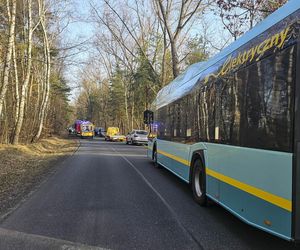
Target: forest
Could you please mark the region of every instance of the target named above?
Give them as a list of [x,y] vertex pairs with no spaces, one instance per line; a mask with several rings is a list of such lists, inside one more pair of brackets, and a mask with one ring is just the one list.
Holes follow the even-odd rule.
[[[62,133],[77,119],[91,120],[98,127],[118,126],[123,133],[133,129],[144,128],[143,119],[143,111],[151,108],[151,104],[159,90],[177,77],[191,64],[207,60],[238,38],[286,2],[285,0],[276,1],[266,0],[123,0],[80,1],[88,14],[81,15],[72,8],[79,2],[75,0],[0,0],[0,143],[12,144],[37,142],[40,138]],[[70,42],[65,36],[69,25],[79,20],[91,27],[92,37],[85,41],[74,39]],[[80,64],[76,72],[76,85],[69,79],[70,68],[85,49],[85,64]]]

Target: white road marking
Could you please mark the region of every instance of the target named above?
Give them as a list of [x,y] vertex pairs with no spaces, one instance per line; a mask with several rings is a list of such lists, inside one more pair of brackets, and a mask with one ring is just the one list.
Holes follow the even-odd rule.
[[188,230],[181,222],[178,217],[176,213],[171,206],[159,192],[159,191],[154,188],[154,187],[136,166],[128,159],[114,148],[112,146],[112,150],[113,150],[131,166],[142,179],[146,184],[158,197],[166,207],[169,211],[182,230],[190,240],[196,244],[200,249],[204,249],[202,245],[194,237]]

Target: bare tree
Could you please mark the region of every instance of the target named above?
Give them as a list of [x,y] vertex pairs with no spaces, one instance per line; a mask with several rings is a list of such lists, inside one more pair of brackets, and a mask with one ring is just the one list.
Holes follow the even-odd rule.
[[26,100],[28,87],[31,75],[32,55],[32,37],[33,31],[32,10],[32,0],[27,0],[28,2],[28,29],[27,34],[28,32],[27,43],[27,54],[26,52],[27,60],[26,62],[27,64],[25,75],[25,77],[21,90],[20,102],[19,117],[18,115],[15,131],[13,138],[13,144],[18,144],[19,140],[19,137],[21,130],[24,118]]
[[42,103],[39,115],[39,122],[38,129],[37,133],[33,139],[33,141],[35,141],[39,139],[41,135],[44,123],[46,113],[46,109],[49,101],[50,87],[50,78],[51,66],[50,45],[47,29],[46,26],[46,13],[45,4],[43,0],[38,0],[38,3],[40,11],[40,20],[43,36],[44,58],[44,77],[45,89],[42,101]]
[[266,0],[217,0],[216,3],[216,8],[214,8],[214,13],[220,16],[225,29],[226,29],[235,40],[247,31],[253,28],[255,24],[273,12],[287,2],[287,0],[280,0],[276,1]]
[[[179,10],[179,12],[175,9],[179,6],[174,6],[172,0],[154,0],[159,11],[158,16],[163,22],[165,30],[167,31],[168,37],[170,43],[172,59],[172,66],[173,74],[174,78],[178,76],[180,72],[179,67],[179,61],[180,63],[178,52],[178,42],[182,31],[187,25],[192,20],[193,16],[203,9],[202,2],[201,0],[181,0]],[[176,23],[174,26],[174,19]]]
[[17,64],[16,47],[16,43],[15,39],[14,39],[12,55],[13,59],[14,71],[15,91],[15,104],[16,102],[15,109],[15,125],[17,122],[19,117],[20,103],[19,85],[19,81],[18,68]]
[[3,81],[1,86],[0,87],[0,118],[2,117],[3,107],[4,100],[6,95],[8,83],[9,83],[9,76],[11,68],[11,62],[14,43],[15,32],[15,28],[16,22],[15,23],[16,15],[16,4],[17,6],[16,0],[12,0],[10,3],[10,0],[6,0],[7,13],[8,17],[9,25],[9,32],[7,48],[6,57],[4,64]]

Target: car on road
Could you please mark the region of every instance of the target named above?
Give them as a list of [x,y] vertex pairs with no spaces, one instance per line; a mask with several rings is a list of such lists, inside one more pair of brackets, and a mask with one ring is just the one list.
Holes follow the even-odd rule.
[[122,141],[122,142],[126,140],[126,137],[125,136],[120,134],[118,134],[110,136],[110,141]]
[[106,136],[106,132],[104,128],[100,127],[99,132],[99,137],[105,137]]
[[99,136],[100,134],[100,128],[99,127],[95,127],[94,130],[94,134],[95,136]]
[[118,135],[119,133],[119,128],[117,127],[108,127],[106,133],[105,137],[105,141],[110,141],[112,136]]
[[126,139],[126,144],[147,144],[148,142],[148,132],[144,130],[133,130],[133,131],[127,134]]
[[105,133],[106,133],[105,129],[102,127],[95,127],[95,136],[104,137],[105,137]]
[[118,131],[120,131],[118,127],[109,127],[106,132],[105,137],[105,141],[125,141],[126,139],[127,138]]
[[73,127],[69,127],[68,130],[68,134],[71,135],[72,135],[76,134],[75,128]]

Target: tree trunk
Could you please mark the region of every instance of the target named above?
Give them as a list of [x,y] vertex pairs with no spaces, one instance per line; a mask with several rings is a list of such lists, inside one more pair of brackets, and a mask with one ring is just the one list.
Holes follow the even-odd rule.
[[23,84],[21,92],[20,107],[19,115],[14,136],[13,139],[13,144],[18,144],[21,130],[23,124],[25,107],[27,94],[28,85],[30,80],[31,74],[32,54],[32,0],[28,0],[28,35],[27,60],[27,64],[24,83]]
[[134,92],[131,94],[133,94],[132,99],[131,114],[131,129],[130,130],[132,131],[134,127],[134,119],[135,107],[134,96]]
[[44,50],[45,70],[45,82],[46,88],[45,93],[45,97],[40,113],[40,118],[39,122],[38,131],[34,138],[32,139],[35,141],[39,139],[41,135],[46,115],[46,111],[48,104],[49,100],[50,88],[50,83],[51,63],[50,47],[45,21],[45,15],[43,12],[43,16],[41,22],[44,38]]
[[167,45],[167,38],[166,29],[165,27],[161,28],[163,29],[163,48],[162,63],[161,82],[161,86],[160,86],[161,88],[165,86],[166,84],[166,77],[167,79],[166,71],[167,73],[166,69],[167,69],[166,65],[166,61]]
[[10,14],[10,4],[9,0],[7,0],[7,7],[9,19],[9,27],[10,25],[9,31],[9,35],[7,49],[6,57],[4,65],[3,80],[3,82],[0,91],[0,118],[2,117],[3,105],[4,100],[6,95],[9,78],[9,76],[11,68],[11,62],[13,47],[15,35],[15,27],[16,7],[16,0],[12,0],[12,9]]
[[178,68],[179,62],[178,55],[176,47],[176,42],[174,40],[170,40],[171,49],[172,61],[172,65],[173,77],[176,78],[179,74],[179,66]]
[[12,55],[13,57],[14,71],[15,89],[15,100],[16,104],[15,109],[15,123],[16,125],[19,115],[20,101],[19,88],[19,84],[18,71],[17,64],[16,53],[15,42],[14,40],[13,47],[13,51]]
[[129,119],[128,106],[128,97],[127,93],[128,93],[127,87],[125,82],[123,82],[124,84],[124,102],[125,108],[126,124],[126,130],[128,130],[130,126],[129,123],[130,123]]

